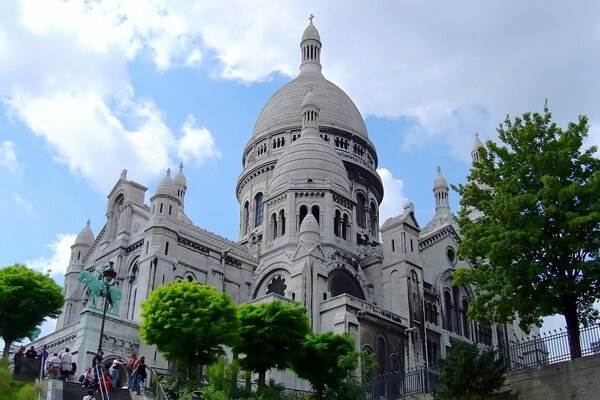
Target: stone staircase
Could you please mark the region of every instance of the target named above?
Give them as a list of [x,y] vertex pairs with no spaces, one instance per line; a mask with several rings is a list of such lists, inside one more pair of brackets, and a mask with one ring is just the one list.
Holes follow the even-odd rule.
[[[63,382],[63,400],[82,400],[83,396],[87,395],[88,388],[82,388],[80,383],[72,382]],[[132,400],[132,396],[130,391],[126,389],[117,388],[112,390],[109,394],[109,400]],[[97,400],[101,400],[101,396],[99,393],[94,395]]]

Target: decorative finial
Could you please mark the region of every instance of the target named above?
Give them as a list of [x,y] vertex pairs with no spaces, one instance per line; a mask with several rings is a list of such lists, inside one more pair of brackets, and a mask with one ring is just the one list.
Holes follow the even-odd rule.
[[126,180],[127,176],[127,170],[125,169],[123,169],[121,173],[121,179]]
[[313,22],[314,15],[311,13],[308,19],[309,19],[311,25]]
[[479,133],[477,131],[475,134],[476,139],[477,138],[479,137]]
[[438,164],[437,169],[438,176],[439,175],[441,175],[441,168]]
[[169,176],[170,177],[171,176],[171,172],[170,168],[168,168],[166,173],[168,177]]
[[91,226],[91,222],[89,218],[88,219],[86,223],[87,227],[90,227]]
[[183,169],[183,163],[181,162],[179,166],[179,169],[181,173]]

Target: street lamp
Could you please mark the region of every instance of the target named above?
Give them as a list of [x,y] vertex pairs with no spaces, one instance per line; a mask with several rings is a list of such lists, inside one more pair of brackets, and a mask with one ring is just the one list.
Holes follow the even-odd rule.
[[108,267],[103,270],[102,275],[102,281],[105,286],[105,299],[103,308],[103,312],[101,326],[99,343],[98,350],[98,354],[100,354],[102,347],[102,339],[104,331],[105,320],[108,306],[109,302],[112,306],[112,301],[110,293],[110,288],[115,284],[117,273],[113,266],[114,264],[111,260]]

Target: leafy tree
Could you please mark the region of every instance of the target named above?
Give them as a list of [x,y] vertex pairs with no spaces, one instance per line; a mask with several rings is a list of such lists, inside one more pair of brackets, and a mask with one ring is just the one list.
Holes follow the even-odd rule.
[[40,388],[33,383],[29,382],[21,382],[13,380],[12,374],[8,367],[8,361],[3,358],[0,362],[0,400],[37,400],[40,393]]
[[257,372],[259,377],[258,382],[260,388],[265,387],[265,376],[268,369],[275,368],[283,370],[289,368],[295,355],[301,348],[301,343],[310,330],[305,308],[298,303],[285,303],[278,301],[268,303],[258,304],[245,304],[239,307],[240,331],[240,340],[234,348],[235,352],[245,355],[240,360],[240,365],[247,370]]
[[440,380],[445,388],[434,392],[434,400],[466,400],[501,399],[506,400],[519,398],[509,391],[499,392],[504,383],[504,365],[501,359],[495,360],[494,350],[480,350],[476,344],[469,344],[462,342],[458,342],[453,345],[452,350],[447,358],[439,361]]
[[474,163],[466,184],[455,188],[461,196],[461,209],[458,220],[464,238],[459,247],[459,254],[469,260],[475,268],[458,270],[453,277],[456,284],[475,284],[476,298],[468,310],[470,317],[485,322],[511,322],[518,313],[521,327],[527,332],[529,326],[540,323],[543,316],[558,314],[564,315],[570,340],[572,358],[580,356],[579,325],[597,321],[598,313],[592,305],[600,296],[600,267],[598,259],[600,244],[600,161],[594,157],[596,146],[582,151],[583,141],[588,133],[588,117],[580,116],[578,122],[569,124],[565,130],[555,125],[546,104],[543,114],[527,113],[513,121],[508,117],[498,129],[501,145],[489,140],[486,147],[479,150],[479,160]]
[[21,264],[16,264],[0,269],[0,335],[5,341],[3,358],[8,358],[9,350],[12,343],[27,337],[39,325],[47,318],[57,318],[64,303],[62,288],[53,281],[48,275],[34,271]]
[[223,352],[223,346],[233,346],[238,336],[238,323],[236,307],[228,293],[218,293],[213,287],[192,282],[176,282],[166,284],[153,291],[149,297],[142,305],[142,322],[140,328],[140,335],[147,344],[156,345],[157,349],[169,360],[174,360],[180,365],[188,368],[192,371],[196,371],[198,366],[212,364]]
[[358,366],[358,352],[356,352],[354,342],[347,334],[341,335],[330,332],[326,332],[322,334],[309,333],[304,340],[301,347],[301,351],[294,360],[292,368],[299,377],[308,380],[311,384],[316,393],[316,398],[321,400],[326,387],[335,388],[345,378],[351,374]]

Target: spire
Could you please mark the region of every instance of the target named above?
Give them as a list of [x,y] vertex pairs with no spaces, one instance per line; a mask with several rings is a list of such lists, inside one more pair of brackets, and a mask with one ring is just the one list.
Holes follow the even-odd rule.
[[322,46],[319,33],[313,23],[314,15],[311,14],[309,18],[309,24],[303,34],[300,45],[302,58],[301,59],[300,72],[315,72],[319,73],[321,71],[320,56],[321,48]]
[[482,142],[479,138],[479,133],[475,133],[475,138],[471,153],[472,160],[473,162],[478,161],[479,161],[479,152],[478,154],[479,149],[484,147],[483,143]]
[[440,167],[438,165],[437,170],[437,174],[435,178],[433,186],[433,190],[435,201],[435,208],[436,216],[441,216],[446,215],[450,213],[449,198],[449,188],[446,180],[442,174]]
[[176,188],[177,193],[177,197],[178,197],[181,203],[181,208],[185,207],[184,206],[184,201],[185,193],[187,189],[187,184],[185,176],[183,173],[183,163],[180,163],[179,167],[179,171],[174,179],[174,183]]
[[77,236],[74,244],[77,245],[84,245],[88,247],[93,243],[94,239],[94,235],[91,229],[91,222],[89,218],[86,222],[86,226],[81,230]]

